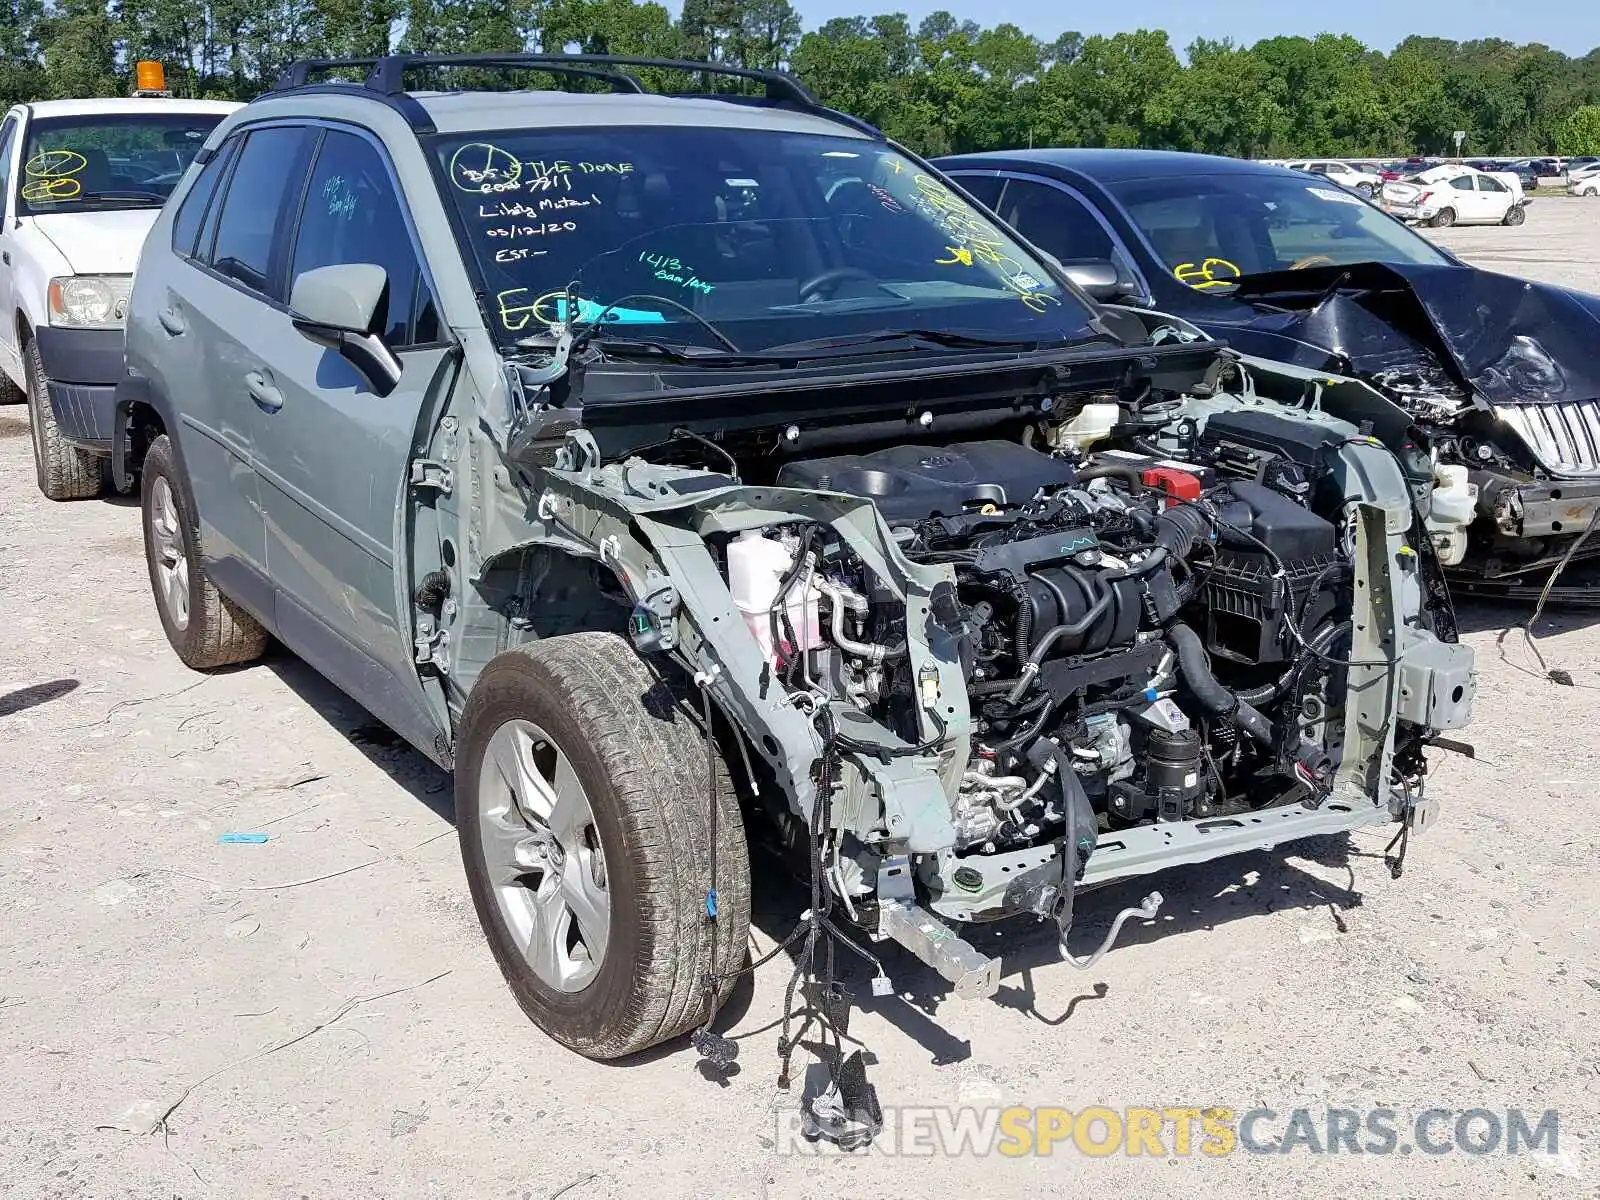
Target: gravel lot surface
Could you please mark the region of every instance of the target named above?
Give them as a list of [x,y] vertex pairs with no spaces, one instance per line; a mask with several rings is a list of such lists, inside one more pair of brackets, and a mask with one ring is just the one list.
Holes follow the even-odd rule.
[[[1471,758],[1437,755],[1438,826],[1414,841],[1403,880],[1392,880],[1381,859],[1385,830],[1160,875],[1168,907],[1087,974],[1062,965],[1038,930],[1013,930],[997,1002],[963,1003],[903,955],[890,960],[900,997],[868,1002],[851,1027],[879,1059],[874,1077],[885,1104],[1271,1107],[1283,1116],[1258,1132],[1276,1138],[1290,1109],[1393,1107],[1405,1144],[1411,1117],[1429,1108],[1560,1111],[1557,1152],[1090,1157],[1065,1144],[1049,1156],[819,1158],[780,1153],[780,1115],[798,1096],[776,1090],[775,1029],[787,964],[770,964],[725,1012],[743,1068],[719,1086],[681,1045],[625,1065],[594,1065],[551,1044],[521,1017],[482,943],[457,860],[449,781],[298,661],[279,653],[260,665],[205,677],[185,670],[166,646],[149,597],[136,508],[126,502],[46,503],[34,488],[24,412],[0,409],[0,594],[6,611],[0,704],[0,1196],[28,1200],[56,1197],[498,1197],[965,1196],[1120,1195],[1600,1195],[1600,939],[1596,895],[1600,617],[1560,615],[1542,622],[1540,649],[1579,686],[1547,683],[1518,631],[1521,611],[1469,606],[1460,614],[1482,671]],[[1485,267],[1600,290],[1600,203],[1537,200],[1524,227],[1448,230],[1447,243]],[[758,858],[757,943],[767,949],[803,902]],[[1082,948],[1151,881],[1080,901]],[[218,844],[231,831],[267,832],[265,844]]]

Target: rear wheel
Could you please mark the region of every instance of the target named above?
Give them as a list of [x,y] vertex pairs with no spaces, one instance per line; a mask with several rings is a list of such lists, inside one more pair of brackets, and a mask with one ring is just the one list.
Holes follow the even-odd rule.
[[23,351],[37,483],[40,490],[47,498],[57,501],[97,497],[104,488],[108,472],[108,462],[102,457],[76,447],[61,436],[53,409],[48,383],[36,341],[30,338]]
[[168,436],[162,434],[149,446],[141,474],[141,508],[147,566],[158,613],[167,639],[184,664],[194,669],[207,669],[254,660],[264,651],[267,635],[259,623],[216,589],[206,572],[201,556],[197,520],[189,507]]
[[[458,832],[472,898],[494,957],[524,1012],[554,1040],[593,1059],[628,1055],[687,1032],[706,1017],[705,977],[735,972],[743,962],[749,917],[749,865],[739,806],[718,755],[709,779],[705,734],[675,689],[654,674],[622,638],[589,632],[549,638],[500,654],[483,668],[461,718],[455,768]],[[717,805],[715,920],[707,914],[712,884],[711,807]]]
[[1430,226],[1434,228],[1446,228],[1454,225],[1456,218],[1456,211],[1451,208],[1446,208],[1439,211],[1430,222]]

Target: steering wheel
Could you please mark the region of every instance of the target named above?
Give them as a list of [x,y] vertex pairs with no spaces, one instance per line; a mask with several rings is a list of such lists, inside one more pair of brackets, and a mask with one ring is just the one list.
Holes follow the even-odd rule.
[[1294,262],[1289,269],[1294,270],[1304,269],[1316,265],[1335,265],[1334,261],[1330,256],[1323,254],[1314,254],[1300,259]]
[[800,286],[799,292],[800,300],[805,301],[825,295],[831,295],[842,283],[855,279],[876,283],[876,277],[864,269],[847,266],[826,270],[803,282]]

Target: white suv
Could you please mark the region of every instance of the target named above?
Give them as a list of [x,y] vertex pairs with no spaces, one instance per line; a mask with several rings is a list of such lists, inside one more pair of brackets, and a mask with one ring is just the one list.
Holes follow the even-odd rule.
[[113,388],[122,371],[124,315],[134,267],[149,227],[214,126],[238,104],[143,97],[48,101],[15,106],[0,120],[0,403],[30,403],[38,485],[47,497],[58,500],[96,496],[105,482],[105,457],[112,443]]
[[1381,189],[1382,178],[1377,174],[1338,160],[1303,160],[1286,163],[1289,168],[1323,176],[1341,186],[1371,198]]

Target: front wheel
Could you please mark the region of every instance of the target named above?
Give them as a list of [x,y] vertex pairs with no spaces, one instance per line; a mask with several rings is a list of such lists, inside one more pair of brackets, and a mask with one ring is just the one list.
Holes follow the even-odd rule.
[[706,1018],[707,976],[728,977],[742,966],[749,922],[749,863],[740,810],[719,755],[708,756],[706,734],[674,687],[654,674],[621,637],[587,631],[542,640],[496,655],[479,674],[460,721],[455,771],[456,818],[465,870],[477,913],[497,963],[524,1012],[554,1040],[592,1059],[613,1059],[639,1051],[688,1031]]
[[1370,200],[1376,193],[1377,189],[1375,185],[1368,183],[1362,183],[1356,185],[1354,190],[1365,198]]
[[1526,218],[1526,211],[1519,205],[1513,205],[1507,212],[1503,219],[1503,225],[1513,227],[1522,225]]
[[54,501],[94,498],[103,490],[108,473],[107,462],[103,457],[78,448],[63,438],[59,430],[44,368],[36,340],[30,338],[23,351],[27,398],[29,406],[37,484],[42,494]]

